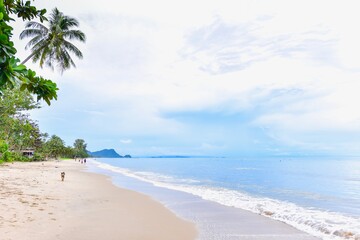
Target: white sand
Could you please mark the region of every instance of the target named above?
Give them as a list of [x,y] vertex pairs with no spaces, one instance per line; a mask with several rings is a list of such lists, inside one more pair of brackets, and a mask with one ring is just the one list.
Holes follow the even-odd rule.
[[[159,203],[144,195],[115,187],[106,177],[81,171],[85,166],[73,161],[63,161],[59,162],[27,163],[19,163],[0,165],[0,240],[52,240],[56,239],[71,240],[83,239],[90,240],[133,240],[180,240],[195,239],[197,234],[194,224],[185,221],[179,218]],[[62,171],[66,172],[65,181],[61,181],[60,175]]]

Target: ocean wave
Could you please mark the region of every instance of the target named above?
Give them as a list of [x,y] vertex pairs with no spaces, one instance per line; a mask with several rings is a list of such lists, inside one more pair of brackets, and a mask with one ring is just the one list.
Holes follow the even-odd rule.
[[316,209],[305,208],[292,203],[268,198],[255,197],[239,191],[218,187],[214,187],[199,185],[200,181],[191,179],[177,179],[176,177],[161,175],[150,172],[135,172],[128,169],[117,167],[107,164],[93,161],[99,168],[105,169],[122,174],[126,176],[150,183],[156,186],[165,188],[189,193],[200,197],[206,200],[216,202],[224,205],[243,209],[280,221],[284,222],[298,229],[306,232],[312,235],[325,239],[337,240],[343,239],[360,240],[360,219],[355,217],[345,216],[339,213],[323,211]]

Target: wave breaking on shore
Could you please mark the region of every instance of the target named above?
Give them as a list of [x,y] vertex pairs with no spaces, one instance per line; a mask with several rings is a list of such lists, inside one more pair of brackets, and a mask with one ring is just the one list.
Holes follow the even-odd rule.
[[323,211],[313,208],[306,208],[289,202],[281,201],[269,198],[256,197],[240,191],[218,187],[202,185],[201,181],[190,179],[178,179],[171,176],[161,175],[150,172],[137,172],[124,168],[114,166],[96,161],[94,161],[97,167],[119,173],[132,178],[147,182],[159,187],[185,192],[198,196],[205,200],[216,202],[226,206],[239,208],[277,220],[288,224],[298,229],[323,239],[339,240],[341,239],[360,240],[360,219],[355,217],[347,216],[335,212]]

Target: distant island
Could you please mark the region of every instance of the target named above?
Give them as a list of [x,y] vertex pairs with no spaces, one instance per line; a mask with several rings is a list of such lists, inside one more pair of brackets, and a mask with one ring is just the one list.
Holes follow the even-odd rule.
[[88,153],[91,157],[104,158],[131,158],[131,155],[126,155],[122,156],[117,153],[114,149],[103,149],[103,150],[92,152],[88,151]]

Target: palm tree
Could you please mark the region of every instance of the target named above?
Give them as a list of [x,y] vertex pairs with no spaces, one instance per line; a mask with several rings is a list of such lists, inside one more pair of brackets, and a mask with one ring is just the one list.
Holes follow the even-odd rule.
[[78,40],[85,43],[86,38],[85,34],[79,30],[72,29],[79,26],[79,22],[74,18],[65,15],[56,8],[54,8],[51,14],[50,13],[48,28],[41,23],[30,21],[25,26],[26,29],[21,32],[20,39],[23,39],[27,37],[33,37],[27,44],[25,49],[31,48],[32,53],[22,62],[22,64],[26,63],[30,58],[35,62],[39,61],[41,68],[44,64],[53,69],[57,67],[61,73],[72,66],[75,67],[75,64],[70,55],[70,53],[81,59],[83,58],[81,51],[68,40]]

